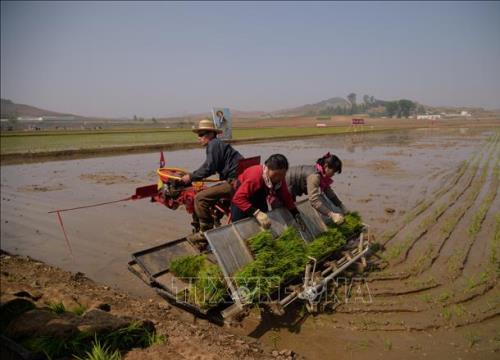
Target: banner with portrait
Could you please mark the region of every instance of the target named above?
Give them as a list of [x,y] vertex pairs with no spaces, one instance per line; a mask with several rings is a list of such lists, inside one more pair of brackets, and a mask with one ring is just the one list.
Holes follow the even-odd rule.
[[212,108],[212,116],[214,124],[216,128],[222,130],[222,133],[218,137],[223,140],[228,140],[232,139],[232,117],[229,108]]

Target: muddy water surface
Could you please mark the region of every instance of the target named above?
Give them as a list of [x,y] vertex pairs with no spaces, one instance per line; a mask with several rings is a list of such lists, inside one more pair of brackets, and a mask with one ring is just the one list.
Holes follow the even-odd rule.
[[[38,164],[3,166],[1,171],[1,248],[7,251],[36,258],[67,270],[83,272],[96,281],[139,294],[148,292],[148,288],[125,269],[133,252],[185,236],[190,232],[190,216],[182,209],[174,211],[145,200],[123,202],[62,213],[72,252],[71,256],[55,214],[47,213],[52,210],[122,199],[134,193],[135,187],[156,183],[155,171],[159,157],[157,153],[52,162]],[[350,210],[358,210],[376,233],[388,226],[429,192],[444,183],[456,169],[477,147],[480,140],[488,136],[489,131],[423,129],[385,133],[320,137],[316,138],[272,143],[239,145],[238,149],[245,157],[261,155],[263,160],[273,153],[284,153],[292,165],[311,164],[327,151],[337,154],[345,162],[342,174],[334,176],[334,189]],[[167,165],[193,170],[204,160],[204,149],[193,149],[166,153]]]

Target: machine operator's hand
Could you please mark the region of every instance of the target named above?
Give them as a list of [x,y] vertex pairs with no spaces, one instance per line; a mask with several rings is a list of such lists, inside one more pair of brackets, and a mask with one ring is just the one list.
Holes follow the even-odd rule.
[[338,213],[330,212],[329,215],[330,219],[336,224],[339,225],[343,223],[344,221],[344,216],[342,214]]
[[187,184],[191,183],[191,178],[189,174],[186,174],[181,177],[181,181],[185,184]]
[[254,216],[263,229],[269,229],[271,226],[271,222],[267,214],[259,210],[258,210],[254,212]]

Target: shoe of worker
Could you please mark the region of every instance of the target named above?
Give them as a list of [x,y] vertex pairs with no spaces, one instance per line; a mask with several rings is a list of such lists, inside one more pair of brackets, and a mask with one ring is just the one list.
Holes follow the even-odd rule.
[[203,252],[207,249],[208,243],[203,233],[201,232],[197,232],[186,237],[187,241],[201,252]]

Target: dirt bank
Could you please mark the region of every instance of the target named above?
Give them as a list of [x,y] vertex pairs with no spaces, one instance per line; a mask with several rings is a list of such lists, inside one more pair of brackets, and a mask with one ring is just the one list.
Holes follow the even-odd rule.
[[256,359],[296,359],[300,357],[285,349],[274,349],[263,345],[254,339],[232,334],[225,329],[207,322],[179,312],[159,297],[145,298],[137,298],[95,283],[80,273],[72,274],[29,258],[9,255],[4,253],[0,256],[1,272],[1,296],[2,300],[17,294],[22,298],[33,297],[38,308],[62,302],[67,309],[79,305],[86,309],[104,308],[114,315],[132,317],[152,321],[158,334],[164,336],[166,340],[164,344],[156,345],[146,349],[135,349],[126,354],[125,359]]

